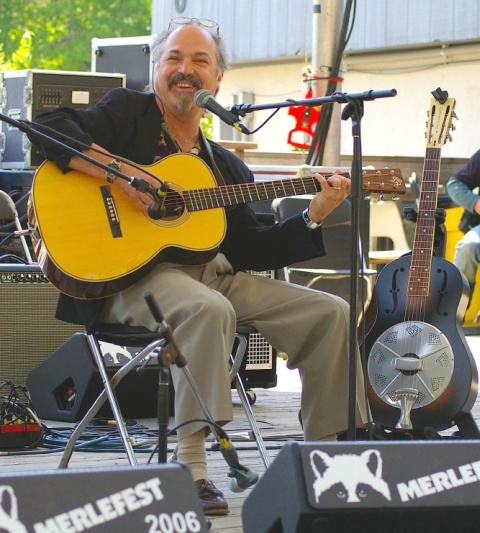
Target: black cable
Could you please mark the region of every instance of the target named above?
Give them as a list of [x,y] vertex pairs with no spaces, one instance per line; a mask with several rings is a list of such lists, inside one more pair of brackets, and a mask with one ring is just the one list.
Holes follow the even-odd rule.
[[11,254],[5,254],[0,256],[0,263],[12,263],[24,264],[28,264],[28,262],[19,256]]

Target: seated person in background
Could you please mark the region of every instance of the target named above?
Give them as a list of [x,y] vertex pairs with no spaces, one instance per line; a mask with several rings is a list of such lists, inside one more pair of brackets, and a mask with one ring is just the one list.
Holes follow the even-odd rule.
[[470,298],[474,290],[477,270],[480,262],[480,197],[478,193],[472,191],[480,186],[480,149],[470,159],[457,173],[448,180],[447,187],[447,192],[454,202],[466,209],[460,227],[465,233],[464,237],[457,243],[454,258],[454,264],[466,277],[470,287]]
[[[60,296],[57,317],[72,321],[78,311],[84,322],[122,323],[156,330],[157,326],[143,298],[144,291],[152,292],[173,332],[177,343],[188,362],[189,369],[214,420],[222,425],[233,418],[228,362],[238,324],[253,325],[276,350],[288,353],[288,367],[300,371],[303,386],[301,409],[305,440],[333,440],[348,426],[349,305],[339,297],[245,272],[275,269],[325,254],[320,224],[350,193],[350,180],[338,173],[326,178],[316,174],[322,189],[312,200],[309,209],[280,224],[265,227],[257,223],[253,210],[245,203],[227,210],[226,235],[219,249],[206,258],[204,253],[172,249],[142,279],[116,295],[100,300],[81,300]],[[217,24],[212,21],[183,18],[171,21],[167,30],[159,35],[152,47],[154,74],[153,87],[144,93],[122,88],[112,90],[94,107],[87,110],[60,109],[37,116],[35,121],[90,145],[85,153],[104,163],[119,166],[124,174],[145,179],[157,188],[159,183],[140,168],[115,158],[121,157],[141,165],[149,165],[169,155],[181,152],[197,154],[215,172],[216,168],[227,184],[254,182],[253,173],[235,155],[203,137],[199,125],[204,110],[194,104],[194,95],[201,88],[216,94],[227,66],[224,46]],[[173,365],[171,370],[175,393],[175,421],[178,426],[178,459],[190,466],[206,514],[223,514],[229,511],[225,497],[208,478],[206,451],[207,423],[191,420],[204,418],[181,371]],[[110,187],[124,193],[144,211],[153,202],[150,195],[133,189],[125,180],[112,178],[103,170],[77,156],[72,156],[31,136],[31,140],[68,175],[69,168],[79,170],[110,183]],[[357,378],[357,426],[364,425],[368,421],[362,374],[359,370]]]

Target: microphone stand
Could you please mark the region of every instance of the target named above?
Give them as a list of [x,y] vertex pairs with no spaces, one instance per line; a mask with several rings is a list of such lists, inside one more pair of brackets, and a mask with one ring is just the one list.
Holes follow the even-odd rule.
[[362,236],[360,230],[360,223],[363,205],[361,200],[362,190],[362,165],[361,130],[361,120],[363,116],[364,106],[363,100],[352,100],[344,109],[342,113],[342,120],[352,119],[353,154],[351,177],[352,181],[351,198],[352,211],[351,270],[355,275],[351,277],[350,290],[351,305],[350,310],[349,369],[349,390],[347,440],[352,441],[356,439],[356,376],[357,372],[356,363],[356,339],[357,321],[356,317],[358,290],[358,282],[360,267],[359,242],[361,246]]
[[[151,187],[147,181],[136,177],[130,177],[122,172],[103,163],[75,148],[33,127],[33,123],[23,120],[19,121],[4,114],[0,113],[0,120],[9,124],[26,134],[30,133],[47,142],[65,151],[73,156],[77,156],[112,174],[114,174],[118,177],[129,182],[130,185],[137,190],[151,194],[155,202],[162,202],[162,196],[158,194],[157,190]],[[64,135],[58,132],[53,132],[68,141],[73,141],[70,137]],[[166,187],[159,178],[155,176],[163,188]],[[35,126],[50,130],[44,126],[37,125]],[[75,141],[79,146],[83,144],[78,141]],[[90,148],[90,147],[84,144],[85,148]]]
[[228,435],[220,426],[215,423],[213,418],[202,398],[199,390],[187,366],[187,360],[174,340],[172,330],[165,320],[152,294],[148,291],[143,294],[152,315],[159,325],[159,330],[167,343],[158,361],[161,366],[159,381],[158,412],[159,435],[158,452],[158,463],[166,462],[167,448],[168,424],[169,420],[168,407],[169,381],[168,366],[173,363],[182,370],[184,375],[188,382],[198,405],[205,415],[206,421],[219,444],[222,455],[230,468],[228,475],[230,477],[229,488],[234,492],[241,492],[255,484],[259,478],[257,474],[248,468],[240,464],[238,454]]
[[344,93],[336,92],[329,96],[300,100],[288,100],[284,102],[269,104],[261,104],[257,105],[247,104],[236,105],[231,108],[232,113],[243,116],[247,113],[258,110],[273,109],[300,105],[315,106],[331,103],[348,103],[342,114],[342,120],[352,119],[353,155],[351,175],[352,185],[351,196],[352,200],[351,205],[352,218],[351,235],[351,272],[355,274],[350,278],[349,355],[348,418],[347,440],[356,440],[356,379],[357,373],[356,356],[357,337],[356,332],[357,328],[358,276],[360,269],[360,258],[359,247],[361,243],[360,224],[361,217],[362,171],[361,124],[364,108],[364,101],[396,96],[397,92],[394,88],[388,90],[372,90],[359,93]]

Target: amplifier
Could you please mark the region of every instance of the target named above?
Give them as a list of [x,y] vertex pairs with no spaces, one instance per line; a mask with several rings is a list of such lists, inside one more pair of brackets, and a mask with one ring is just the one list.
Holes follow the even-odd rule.
[[[258,388],[270,388],[275,387],[277,383],[276,362],[277,353],[264,337],[259,333],[254,333],[249,335],[246,363],[245,368],[240,370],[240,376],[244,384],[247,389]],[[275,271],[269,270],[267,271],[251,271],[250,273],[257,275],[271,278],[275,278]]]
[[[84,108],[93,106],[111,89],[125,86],[125,74],[35,70],[30,70],[8,71],[1,73],[0,102],[0,109],[2,113],[15,120],[31,120],[42,112],[51,110],[59,107]],[[38,167],[45,159],[36,148],[32,147],[26,135],[10,125],[1,121],[0,148],[3,169],[24,168]]]
[[[59,291],[45,278],[38,265],[0,264],[0,300],[4,303],[0,307],[0,381],[10,380],[19,385],[25,385],[27,374],[53,353],[75,333],[84,330],[81,326],[69,324],[54,318]],[[242,377],[247,388],[268,388],[276,386],[276,352],[261,334],[256,333],[250,335],[245,372]],[[273,272],[255,274],[273,276]]]
[[0,264],[0,299],[2,303],[0,307],[0,382],[7,380],[13,381],[17,385],[25,385],[27,376],[32,369],[52,353],[74,333],[83,330],[80,326],[71,325],[55,319],[54,315],[59,292],[44,276],[38,265]]

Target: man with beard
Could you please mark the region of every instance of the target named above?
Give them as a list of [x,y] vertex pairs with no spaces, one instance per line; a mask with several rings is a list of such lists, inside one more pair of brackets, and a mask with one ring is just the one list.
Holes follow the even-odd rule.
[[[157,326],[142,296],[148,289],[158,302],[193,375],[203,399],[216,422],[223,424],[232,419],[231,390],[228,363],[237,324],[254,326],[274,348],[288,354],[288,368],[299,369],[303,386],[300,412],[306,440],[335,440],[338,433],[347,429],[348,414],[349,305],[339,297],[288,283],[246,273],[278,268],[325,254],[320,223],[350,194],[351,180],[337,173],[327,178],[316,173],[321,189],[314,197],[308,209],[282,223],[264,227],[257,222],[253,210],[245,203],[226,210],[226,233],[221,245],[206,257],[204,253],[173,248],[166,251],[161,261],[140,280],[119,293],[105,299],[82,301],[61,296],[56,316],[70,321],[79,320],[90,325],[94,321],[142,326],[155,330]],[[142,178],[156,188],[159,182],[136,165],[148,165],[178,152],[195,154],[209,166],[217,179],[228,185],[253,182],[253,174],[235,155],[203,137],[199,125],[204,110],[195,105],[194,95],[201,88],[216,94],[227,66],[225,47],[214,21],[182,18],[172,20],[167,30],[158,36],[152,47],[153,87],[143,93],[121,88],[113,90],[94,107],[87,110],[61,109],[38,116],[36,122],[48,126],[90,146],[85,153],[127,175]],[[175,389],[175,420],[178,427],[178,460],[190,465],[206,515],[228,513],[227,500],[208,478],[205,443],[208,427],[197,419],[204,418],[181,371],[172,366],[172,377]],[[73,168],[110,182],[112,188],[118,187],[145,213],[152,202],[152,195],[134,189],[129,183],[77,156],[73,157],[36,140],[47,158],[54,159],[64,173]],[[368,419],[360,371],[357,377],[357,425],[363,425]]]

